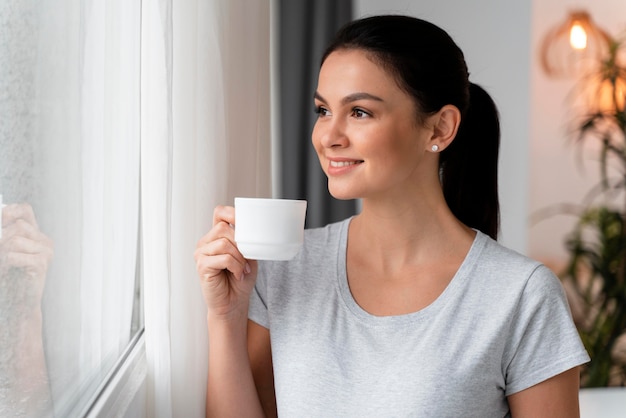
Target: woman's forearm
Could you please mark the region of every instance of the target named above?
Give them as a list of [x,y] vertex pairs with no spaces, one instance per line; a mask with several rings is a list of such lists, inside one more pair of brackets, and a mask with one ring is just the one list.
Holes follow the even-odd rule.
[[0,415],[31,416],[48,416],[44,413],[50,413],[51,405],[48,377],[43,345],[41,310],[38,309],[30,312],[22,312],[17,318],[13,315],[9,315],[9,320],[3,323],[5,333],[0,345],[1,360],[0,365]]
[[209,369],[208,373],[206,417],[264,417],[264,415],[254,382],[247,349],[247,317],[242,314],[242,318],[218,319],[208,318],[209,344]]

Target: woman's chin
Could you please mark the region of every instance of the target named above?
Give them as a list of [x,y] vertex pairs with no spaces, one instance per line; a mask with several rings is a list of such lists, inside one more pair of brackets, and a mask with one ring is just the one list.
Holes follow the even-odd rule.
[[348,200],[357,199],[361,197],[359,195],[354,193],[354,191],[337,188],[329,187],[329,192],[332,197],[338,200]]

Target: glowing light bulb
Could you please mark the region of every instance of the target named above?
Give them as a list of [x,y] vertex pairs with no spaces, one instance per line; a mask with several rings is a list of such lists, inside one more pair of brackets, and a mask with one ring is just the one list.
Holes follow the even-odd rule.
[[587,48],[587,35],[585,30],[580,23],[576,22],[572,26],[570,30],[570,44],[574,49],[581,50]]

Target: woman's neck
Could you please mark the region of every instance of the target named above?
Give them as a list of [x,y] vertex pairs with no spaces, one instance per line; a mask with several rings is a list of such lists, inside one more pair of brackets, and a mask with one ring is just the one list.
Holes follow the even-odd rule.
[[433,302],[446,288],[462,264],[473,243],[475,232],[458,221],[452,214],[443,200],[438,205],[423,199],[412,204],[402,201],[386,206],[365,199],[362,213],[353,218],[349,226],[347,256],[347,278],[351,293],[356,303],[369,313],[377,316],[400,315],[419,311]]
[[357,251],[356,255],[366,253],[370,260],[385,264],[387,268],[400,268],[408,264],[419,264],[439,259],[464,257],[475,237],[475,232],[456,219],[441,196],[441,199],[400,199],[396,201],[375,202],[367,199],[363,200],[363,210],[351,221],[349,237],[352,249]]

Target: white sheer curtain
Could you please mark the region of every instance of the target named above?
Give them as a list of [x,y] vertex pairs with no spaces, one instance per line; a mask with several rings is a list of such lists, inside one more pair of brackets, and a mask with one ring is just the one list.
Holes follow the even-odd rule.
[[79,353],[83,379],[88,378],[101,364],[113,364],[129,343],[135,284],[139,214],[139,140],[140,12],[141,2],[124,0],[92,0],[83,2],[81,21],[81,107],[82,215],[81,282],[80,288],[81,328]]
[[44,317],[46,333],[46,350],[54,404],[58,415],[77,413],[82,409],[130,341],[136,269],[139,211],[139,82],[140,0],[75,1],[44,1],[37,6],[40,35],[38,42],[39,59],[37,63],[40,147],[36,149],[37,161],[41,162],[40,190],[42,199],[41,210],[46,229],[55,243],[55,255],[46,286]]
[[[14,398],[11,392],[36,364],[15,361],[43,342],[46,369],[35,374],[48,380],[55,416],[78,416],[130,341],[136,270],[139,216],[139,160],[140,0],[2,0],[0,7],[0,184],[8,212],[21,204],[32,207],[39,229],[55,245],[52,261],[35,281],[28,267],[6,265],[11,232],[2,235],[6,240],[0,243],[0,295],[14,302],[0,305],[3,332],[9,322],[20,330],[31,329],[29,311],[31,301],[13,295],[41,279],[46,285],[40,305],[44,328],[15,340],[5,332],[0,333],[2,390],[0,416],[21,416],[22,408],[36,405],[40,400],[28,388]],[[30,381],[22,386],[31,387],[41,382]],[[19,371],[10,369],[20,364]]]
[[[33,227],[55,244],[53,260],[35,279],[6,261],[13,227],[3,226],[0,253],[0,416],[15,415],[35,404],[31,386],[49,387],[56,416],[79,416],[131,339],[136,270],[139,247],[144,279],[146,368],[146,417],[199,417],[204,415],[208,341],[206,327],[206,309],[200,293],[193,258],[196,241],[210,228],[213,206],[232,203],[235,195],[270,196],[269,0],[1,0],[0,5],[0,191],[8,205],[2,213],[14,212],[18,201],[32,207],[38,224]],[[38,351],[38,364],[22,356]],[[136,367],[133,382],[143,377],[142,367]],[[31,321],[32,313],[42,306],[38,321]],[[43,299],[38,297],[44,282]],[[34,366],[44,370],[26,370]]]
[[142,4],[142,163],[141,167],[146,341],[148,368],[147,415],[153,417],[204,416],[207,362],[206,308],[201,296],[193,262],[193,253],[197,240],[210,229],[213,207],[218,204],[231,204],[234,195],[269,196],[271,192],[270,163],[269,31],[270,5],[268,0],[187,0],[181,1],[161,0]]

